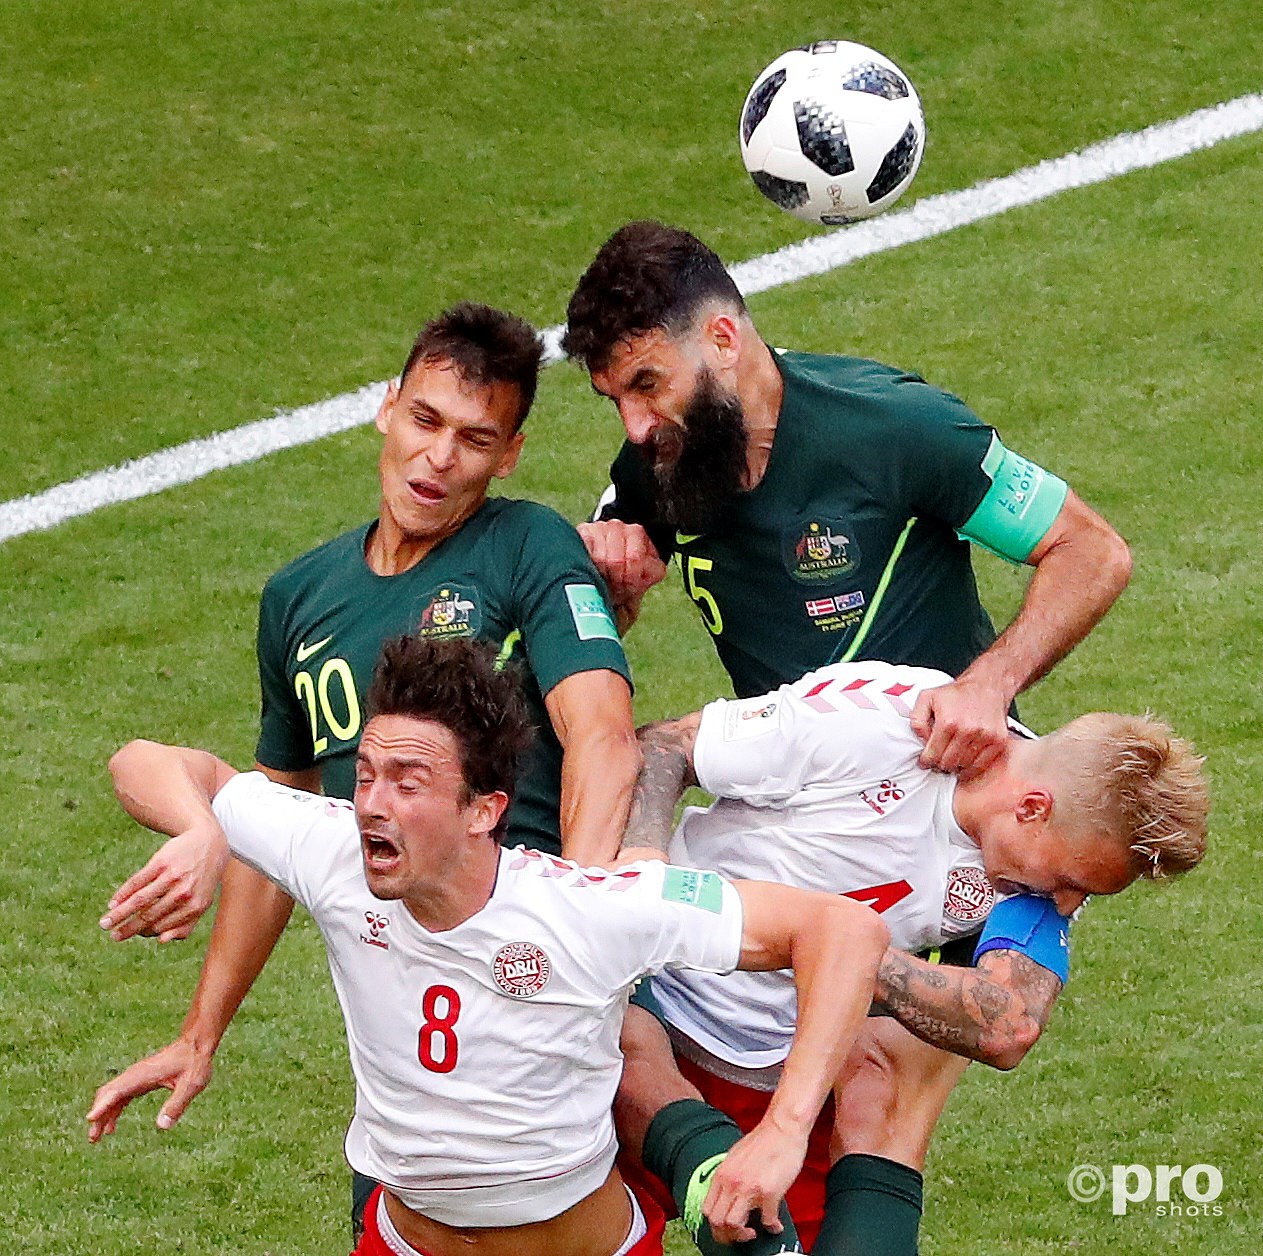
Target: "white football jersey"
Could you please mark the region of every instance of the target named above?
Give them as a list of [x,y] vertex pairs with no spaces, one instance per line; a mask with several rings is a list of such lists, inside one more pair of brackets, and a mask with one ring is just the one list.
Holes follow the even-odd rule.
[[[856,898],[880,912],[896,947],[915,952],[979,930],[995,901],[978,846],[957,824],[951,811],[956,778],[917,766],[923,746],[908,719],[921,690],[947,684],[951,677],[933,670],[875,662],[830,665],[761,698],[715,701],[704,708],[693,755],[700,785],[718,797],[712,807],[687,809],[667,851],[671,863],[718,870],[728,877],[768,880]],[[739,972],[722,978],[693,973],[665,973],[653,985],[669,1021],[719,1059],[752,1070],[783,1061],[795,1028],[796,998],[790,972]]]
[[740,956],[742,913],[736,889],[720,876],[648,862],[612,874],[522,849],[501,851],[495,887],[487,906],[453,929],[431,933],[399,901],[377,900],[365,883],[358,829],[351,803],[285,789],[256,772],[235,776],[219,793],[213,806],[235,852],[308,907],[325,938],[333,980],[342,1006],[356,1086],[356,1109],[344,1145],[352,1167],[386,1184],[410,1206],[443,1224],[458,1226],[518,1225],[552,1218],[604,1182],[616,1151],[610,1107],[621,1073],[619,1034],[629,990],[639,976],[679,963],[727,972]]

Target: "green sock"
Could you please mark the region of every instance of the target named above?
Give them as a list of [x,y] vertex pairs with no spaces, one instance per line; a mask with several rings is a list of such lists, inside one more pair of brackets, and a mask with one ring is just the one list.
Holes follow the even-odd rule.
[[725,1246],[717,1243],[701,1213],[714,1170],[742,1135],[733,1120],[700,1100],[687,1099],[673,1102],[655,1116],[645,1136],[642,1158],[645,1166],[669,1187],[688,1232],[704,1256],[771,1256],[802,1251],[793,1222],[783,1201],[779,1215],[785,1230],[779,1235],[760,1233],[753,1241]]
[[826,1179],[826,1203],[824,1221],[812,1251],[815,1256],[916,1256],[918,1232],[923,1202],[922,1173],[884,1157],[852,1153],[834,1164]]

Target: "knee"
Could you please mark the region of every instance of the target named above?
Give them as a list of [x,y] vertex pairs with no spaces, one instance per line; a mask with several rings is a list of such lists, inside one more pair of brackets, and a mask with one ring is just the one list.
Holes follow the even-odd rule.
[[843,1083],[835,1090],[834,1125],[830,1140],[830,1159],[833,1163],[844,1155],[858,1153],[881,1154],[891,1143],[896,1133],[899,1102],[897,1070],[894,1061],[876,1044],[866,1047],[851,1066]]

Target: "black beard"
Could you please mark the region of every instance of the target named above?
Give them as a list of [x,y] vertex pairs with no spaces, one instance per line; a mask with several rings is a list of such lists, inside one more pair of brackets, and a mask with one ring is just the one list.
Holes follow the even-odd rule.
[[665,428],[654,442],[658,510],[662,518],[681,533],[700,535],[716,529],[742,490],[747,467],[747,439],[740,397],[722,390],[714,374],[707,369],[702,375],[681,417],[682,427]]

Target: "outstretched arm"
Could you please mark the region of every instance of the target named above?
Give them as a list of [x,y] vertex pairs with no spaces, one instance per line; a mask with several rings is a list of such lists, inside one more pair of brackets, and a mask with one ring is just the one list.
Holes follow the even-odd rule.
[[942,1049],[1005,1070],[1015,1067],[1040,1037],[1063,985],[1059,977],[1019,951],[998,949],[986,952],[973,968],[931,964],[893,948],[881,960],[873,1011],[893,1017],[918,1038]]
[[997,759],[1007,737],[1006,716],[1014,697],[1043,676],[1092,630],[1127,586],[1132,568],[1129,547],[1110,524],[1071,491],[1048,531],[1025,560],[1035,568],[1019,612],[997,640],[951,684],[923,692],[913,712],[912,727],[926,740],[920,766],[946,771],[982,771]]
[[848,1056],[868,1012],[877,971],[890,934],[878,915],[852,900],[764,882],[736,882],[744,910],[743,948],[739,967],[749,970],[793,969],[798,1002],[795,1034],[777,1088],[760,1123],[734,1147],[715,1173],[703,1210],[720,1242],[749,1242],[756,1233],[746,1222],[757,1210],[763,1227],[773,1234],[781,1231],[777,1206],[803,1165],[809,1133]]
[[675,807],[686,788],[697,783],[693,760],[693,751],[701,718],[701,712],[695,712],[680,719],[656,722],[644,726],[637,731],[642,760],[632,797],[630,812],[622,845],[625,852],[635,849],[665,852],[674,829]]
[[[160,1109],[156,1123],[160,1129],[170,1129],[211,1079],[213,1058],[222,1036],[276,944],[292,912],[293,900],[258,871],[234,859],[224,869],[221,897],[209,945],[192,1001],[177,1038],[164,1048],[132,1065],[99,1089],[88,1114],[90,1141],[114,1132],[119,1117],[132,1100],[159,1088],[173,1092]],[[319,771],[285,772],[256,764],[256,769],[290,788],[319,792]],[[147,761],[139,749],[118,761],[118,766],[143,768]],[[130,794],[148,788],[145,772],[138,784],[127,777],[122,786]],[[225,780],[233,774],[226,764],[219,769]]]

